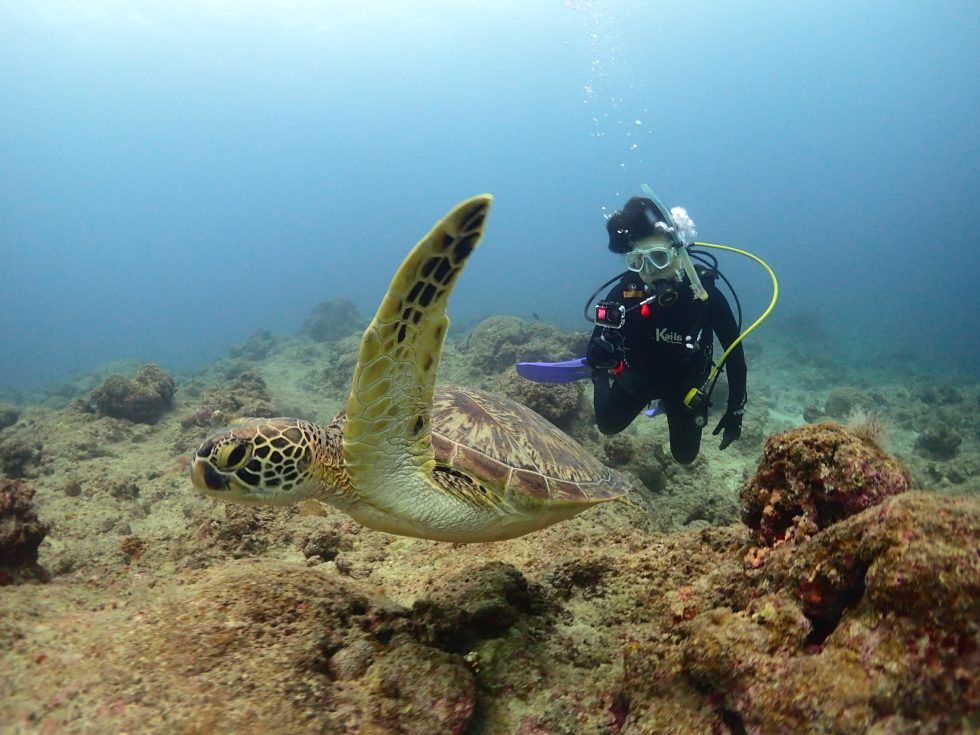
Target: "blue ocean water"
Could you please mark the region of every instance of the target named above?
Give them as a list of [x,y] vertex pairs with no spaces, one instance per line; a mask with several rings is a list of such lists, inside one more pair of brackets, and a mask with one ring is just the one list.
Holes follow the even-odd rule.
[[[206,364],[260,328],[292,333],[320,300],[345,295],[371,314],[405,251],[456,201],[485,190],[497,195],[489,232],[450,303],[456,326],[500,312],[582,327],[581,304],[597,285],[623,267],[606,249],[604,218],[648,182],[668,205],[685,205],[704,240],[745,247],[773,264],[783,290],[773,323],[814,324],[874,362],[909,359],[975,374],[980,356],[978,213],[980,86],[980,4],[958,1],[695,2],[474,0],[467,2],[127,2],[123,0],[0,2],[0,388],[32,390],[115,359],[135,357],[175,368]],[[750,317],[768,304],[769,278],[748,260],[723,257]]]

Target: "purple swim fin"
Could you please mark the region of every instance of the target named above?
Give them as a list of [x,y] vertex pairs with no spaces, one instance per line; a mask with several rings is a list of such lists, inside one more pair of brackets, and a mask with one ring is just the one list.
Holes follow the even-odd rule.
[[643,410],[646,416],[652,418],[665,412],[661,401],[659,399],[652,402],[647,409]]
[[526,379],[536,382],[551,383],[567,383],[591,377],[592,369],[585,362],[585,358],[577,358],[572,360],[557,362],[520,362],[516,364],[517,373]]

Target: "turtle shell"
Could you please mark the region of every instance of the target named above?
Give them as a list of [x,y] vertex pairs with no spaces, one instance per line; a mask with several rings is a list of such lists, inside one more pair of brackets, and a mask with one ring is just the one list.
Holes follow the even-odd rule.
[[444,386],[435,392],[432,419],[432,442],[436,461],[472,475],[506,497],[522,496],[539,502],[578,503],[589,505],[626,495],[630,484],[623,475],[601,463],[581,445],[534,411],[505,397],[469,388]]

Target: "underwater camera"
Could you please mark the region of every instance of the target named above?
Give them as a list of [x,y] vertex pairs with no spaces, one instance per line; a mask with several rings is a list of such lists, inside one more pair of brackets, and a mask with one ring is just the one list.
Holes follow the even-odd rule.
[[619,329],[624,325],[626,311],[625,306],[617,302],[604,300],[598,302],[595,307],[594,324],[608,328],[615,329]]

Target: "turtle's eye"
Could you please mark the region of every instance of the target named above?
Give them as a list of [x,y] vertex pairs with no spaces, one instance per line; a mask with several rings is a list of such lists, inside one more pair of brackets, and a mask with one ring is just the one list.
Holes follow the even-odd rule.
[[245,443],[236,442],[223,445],[216,451],[214,459],[214,463],[217,469],[227,472],[234,471],[243,465],[249,458],[251,453],[249,445]]

